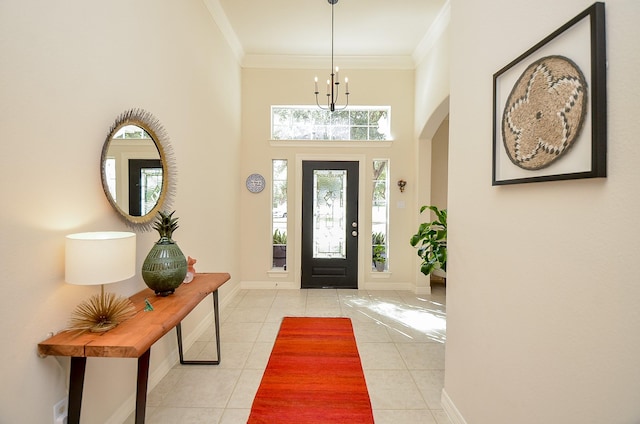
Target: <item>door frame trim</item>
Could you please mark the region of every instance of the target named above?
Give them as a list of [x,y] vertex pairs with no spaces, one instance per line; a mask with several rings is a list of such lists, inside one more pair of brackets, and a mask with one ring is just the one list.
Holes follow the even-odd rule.
[[[302,161],[350,161],[359,163],[358,206],[358,233],[360,238],[361,223],[364,222],[363,205],[365,200],[363,185],[365,181],[366,169],[366,155],[362,154],[295,154],[295,206],[294,238],[296,242],[294,248],[295,262],[297,265],[294,271],[294,280],[298,287],[301,288],[301,278],[302,230]],[[358,277],[357,282],[359,290],[364,287],[364,272],[365,254],[364,245],[370,245],[370,244],[359,242],[357,255],[358,263]]]

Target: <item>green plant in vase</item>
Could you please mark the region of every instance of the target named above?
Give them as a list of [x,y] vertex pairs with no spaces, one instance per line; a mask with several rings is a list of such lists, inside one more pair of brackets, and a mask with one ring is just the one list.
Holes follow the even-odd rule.
[[286,269],[286,258],[287,240],[287,236],[286,232],[275,229],[273,236],[273,267],[281,267]]
[[287,243],[287,236],[286,232],[282,232],[278,229],[275,229],[273,236],[273,244],[276,245],[286,245]]
[[411,246],[416,247],[418,256],[422,259],[420,271],[427,276],[437,269],[441,269],[446,272],[447,254],[447,209],[440,210],[435,206],[421,206],[420,213],[428,209],[434,212],[436,219],[430,222],[421,223],[416,234],[411,237],[410,242]]
[[385,237],[384,233],[380,232],[374,232],[376,233],[372,233],[372,245],[384,245],[385,243]]
[[186,257],[172,238],[174,232],[178,227],[178,218],[173,218],[174,211],[170,213],[160,211],[158,219],[154,224],[153,228],[158,231],[160,238],[154,245],[143,263],[142,270],[142,276],[147,286],[153,290],[159,296],[166,296],[172,294],[179,285],[183,282],[187,272],[188,264]]
[[385,246],[381,245],[374,245],[373,248],[373,252],[372,259],[374,263],[376,270],[380,272],[384,271],[386,259],[385,255],[386,251]]
[[372,261],[373,265],[377,271],[384,271],[386,259],[386,253],[385,234],[381,232],[373,232],[372,235]]

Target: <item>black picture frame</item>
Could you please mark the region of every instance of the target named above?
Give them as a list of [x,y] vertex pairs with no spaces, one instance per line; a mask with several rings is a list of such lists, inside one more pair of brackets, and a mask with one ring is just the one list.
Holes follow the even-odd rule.
[[[606,177],[607,124],[606,55],[605,34],[605,6],[603,2],[596,2],[497,72],[493,75],[493,153],[492,186],[501,185],[587,178]],[[511,131],[505,137],[503,121],[508,122],[507,130],[514,128],[508,119],[513,115],[507,116],[507,100],[515,98],[516,86],[520,80],[524,81],[525,71],[549,57],[559,57],[575,65],[586,83],[584,111],[572,143],[569,147],[559,153],[553,152],[557,157],[550,159],[551,163],[535,169],[524,169],[523,164],[514,159],[514,146],[509,153],[505,138],[520,139],[522,133]],[[532,118],[526,118],[530,124],[525,128],[534,128],[535,123]],[[519,100],[527,102],[529,92]],[[509,105],[517,105],[514,101]],[[514,111],[514,106],[508,112]]]

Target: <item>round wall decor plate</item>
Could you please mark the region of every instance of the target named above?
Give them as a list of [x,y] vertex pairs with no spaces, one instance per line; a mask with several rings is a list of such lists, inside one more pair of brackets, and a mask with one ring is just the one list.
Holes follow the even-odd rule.
[[259,174],[255,173],[248,176],[246,180],[246,186],[249,191],[253,193],[258,193],[262,191],[265,187],[265,180],[263,176]]
[[584,75],[577,65],[567,58],[560,56],[546,56],[528,66],[514,86],[505,106],[502,119],[502,132],[505,149],[512,162],[518,167],[529,170],[536,170],[546,167],[567,152],[581,132],[587,111],[587,85]]

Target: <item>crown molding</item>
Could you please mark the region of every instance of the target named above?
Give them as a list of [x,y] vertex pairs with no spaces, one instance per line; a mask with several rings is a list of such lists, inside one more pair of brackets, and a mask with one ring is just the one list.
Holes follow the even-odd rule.
[[[260,55],[246,54],[221,5],[219,0],[202,0],[223,35],[241,67],[246,68],[299,69],[316,69],[326,67],[331,60],[331,56],[293,55]],[[414,69],[427,55],[448,27],[450,20],[450,0],[447,0],[439,12],[431,26],[416,48],[411,56],[335,56],[336,60],[343,69],[380,69],[409,70]]]
[[204,3],[213,19],[222,33],[238,62],[238,63],[242,63],[244,55],[245,56],[243,48],[237,35],[233,29],[219,1],[220,0],[203,0]]
[[447,0],[441,9],[427,32],[417,46],[412,55],[415,67],[425,58],[444,32],[446,31],[450,23],[451,11],[450,0]]

